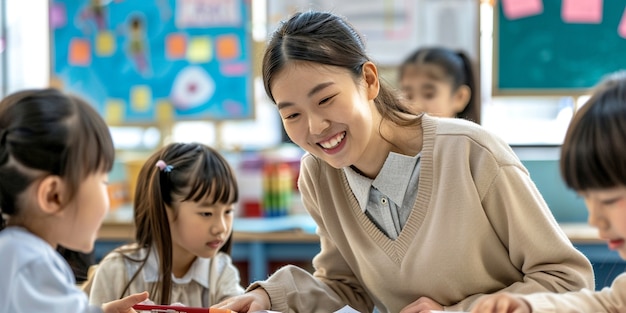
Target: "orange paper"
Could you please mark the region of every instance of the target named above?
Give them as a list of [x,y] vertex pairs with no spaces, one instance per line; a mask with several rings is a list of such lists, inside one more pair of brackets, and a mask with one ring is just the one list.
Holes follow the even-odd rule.
[[181,34],[171,34],[166,37],[166,55],[168,59],[180,59],[184,58],[186,51],[186,39],[185,35]]
[[72,65],[79,66],[86,66],[90,65],[91,61],[91,51],[89,42],[87,40],[77,39],[75,38],[70,40],[69,47],[69,58],[68,63]]
[[217,57],[220,60],[225,60],[234,59],[240,56],[240,51],[239,42],[236,36],[229,35],[219,37],[216,41]]

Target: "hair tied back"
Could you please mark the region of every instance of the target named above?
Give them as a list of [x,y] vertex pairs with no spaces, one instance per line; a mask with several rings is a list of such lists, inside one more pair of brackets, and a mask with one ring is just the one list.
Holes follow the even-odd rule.
[[158,160],[155,165],[157,167],[162,171],[166,173],[170,173],[173,168],[173,166],[172,165],[168,165],[162,160]]

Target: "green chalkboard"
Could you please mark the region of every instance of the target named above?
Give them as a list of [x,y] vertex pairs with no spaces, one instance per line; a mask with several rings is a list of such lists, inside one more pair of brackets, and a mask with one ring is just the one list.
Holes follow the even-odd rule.
[[500,4],[495,6],[494,13],[494,53],[493,74],[494,94],[506,95],[533,94],[577,95],[587,92],[606,74],[621,69],[626,69],[626,38],[621,37],[618,30],[626,5],[625,0],[604,0],[602,20],[600,24],[576,24],[564,22],[561,13],[562,0],[544,0],[543,10],[540,14],[514,19],[507,18]]

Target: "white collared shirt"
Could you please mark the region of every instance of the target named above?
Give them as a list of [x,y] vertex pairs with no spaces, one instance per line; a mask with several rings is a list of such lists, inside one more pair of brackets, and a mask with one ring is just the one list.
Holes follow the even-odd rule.
[[[203,307],[208,307],[230,297],[243,294],[244,290],[240,285],[240,279],[238,270],[232,263],[230,256],[219,251],[213,258],[197,258],[184,276],[179,278],[172,276],[173,280],[170,297],[170,303],[178,302],[186,306]],[[159,261],[156,253],[150,253],[147,262],[125,292],[124,289],[130,279],[140,268],[141,263],[130,260],[142,260],[148,252],[146,248],[135,250],[137,244],[131,244],[117,249],[105,257],[100,263],[94,277],[89,298],[90,303],[99,304],[111,301],[135,293],[146,291],[150,292],[159,281]],[[156,295],[151,295],[150,299],[159,303]]]
[[409,216],[417,195],[417,190],[419,178],[420,160],[420,155],[410,156],[390,152],[380,172],[373,180],[360,174],[350,167],[343,168],[351,189],[363,212],[390,238],[395,240],[399,235]]

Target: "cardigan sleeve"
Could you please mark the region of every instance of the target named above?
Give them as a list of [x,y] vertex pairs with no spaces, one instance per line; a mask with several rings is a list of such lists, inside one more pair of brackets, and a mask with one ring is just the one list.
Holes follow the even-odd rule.
[[104,303],[119,299],[128,281],[127,275],[127,271],[124,260],[121,254],[116,253],[112,253],[100,262],[94,275],[89,297],[89,302],[92,304],[100,305]]
[[589,289],[584,289],[577,292],[570,292],[561,294],[547,293],[539,293],[525,296],[521,296],[532,306],[532,312],[538,313],[557,312],[612,312],[623,311],[626,306],[626,274],[620,274],[614,281],[611,287],[606,287],[599,291],[593,291]]
[[[497,292],[506,292],[526,294],[545,291],[556,292],[576,291],[585,288],[594,289],[593,269],[587,258],[575,248],[560,228],[543,198],[526,172],[519,165],[507,165],[502,166],[487,190],[482,200],[484,210],[499,238],[509,251],[509,259],[522,274],[524,278]],[[483,294],[477,294],[463,300],[455,305],[445,308],[450,310],[468,306]]]
[[319,176],[315,167],[318,161],[309,155],[303,159],[299,181],[299,187],[304,205],[317,223],[317,232],[320,237],[321,251],[313,260],[315,271],[313,275],[304,270],[294,266],[287,266],[274,273],[268,280],[251,285],[248,290],[254,289],[259,286],[263,287],[270,297],[272,305],[272,310],[283,312],[333,312],[343,307],[347,304],[360,312],[372,312],[374,304],[332,241],[329,239],[320,215],[321,209],[315,200],[317,196],[313,186],[317,185],[313,181]]
[[244,290],[240,284],[240,278],[238,269],[233,265],[230,256],[223,254],[225,255],[219,255],[219,261],[215,263],[216,271],[217,281],[215,285],[216,289],[216,297],[210,305],[212,305],[221,302],[226,299],[231,297],[243,294]]

